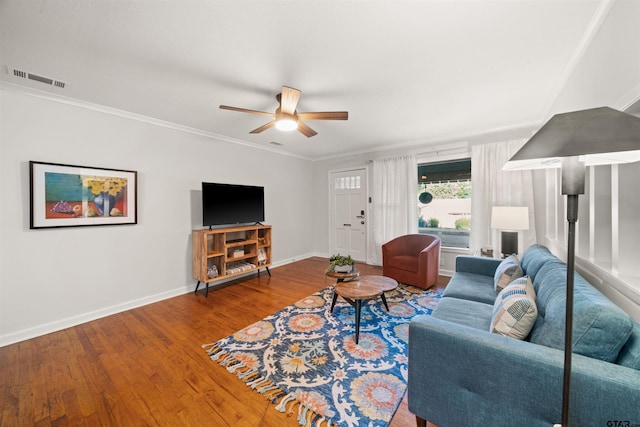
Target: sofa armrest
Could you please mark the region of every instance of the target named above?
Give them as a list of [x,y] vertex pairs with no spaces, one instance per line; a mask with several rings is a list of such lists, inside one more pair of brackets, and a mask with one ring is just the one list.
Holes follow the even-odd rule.
[[401,240],[400,240],[396,238],[389,241],[385,243],[381,246],[383,254],[388,254],[398,252],[402,245]]
[[502,260],[493,258],[475,256],[461,255],[456,256],[456,265],[455,272],[462,272],[473,273],[493,277],[497,268]]
[[[416,316],[410,324],[409,340],[408,401],[410,411],[440,427],[469,425],[512,426],[516,425],[547,426],[561,422],[563,369],[564,360],[562,351],[498,335],[428,316]],[[640,371],[574,354],[573,359],[570,420],[573,426],[607,426],[611,420],[626,420],[631,425],[640,424]]]

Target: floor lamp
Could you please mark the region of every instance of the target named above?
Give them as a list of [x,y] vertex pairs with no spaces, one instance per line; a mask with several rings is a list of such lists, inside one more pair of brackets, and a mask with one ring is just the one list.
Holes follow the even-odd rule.
[[562,406],[562,427],[569,427],[573,314],[574,279],[575,265],[575,227],[578,216],[578,196],[584,193],[586,166],[626,163],[640,161],[640,118],[606,107],[597,108],[555,115],[508,161],[503,170],[543,169],[560,167],[562,171],[562,194],[567,196],[567,215],[568,227],[567,250],[566,315]]

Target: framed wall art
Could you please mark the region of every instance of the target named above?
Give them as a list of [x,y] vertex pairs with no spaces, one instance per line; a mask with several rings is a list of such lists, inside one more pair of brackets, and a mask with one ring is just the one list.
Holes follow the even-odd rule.
[[30,229],[58,227],[137,224],[137,172],[133,171],[30,161]]

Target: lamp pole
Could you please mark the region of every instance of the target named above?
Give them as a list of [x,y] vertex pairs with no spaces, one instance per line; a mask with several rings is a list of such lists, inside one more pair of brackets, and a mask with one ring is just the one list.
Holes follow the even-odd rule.
[[575,257],[576,223],[578,219],[578,199],[580,194],[584,194],[586,168],[584,162],[579,161],[579,157],[567,157],[562,160],[562,194],[567,196],[567,217],[568,225],[567,248],[567,265],[565,331],[564,366],[562,408],[562,427],[569,427],[570,390],[571,386],[572,343],[574,289]]

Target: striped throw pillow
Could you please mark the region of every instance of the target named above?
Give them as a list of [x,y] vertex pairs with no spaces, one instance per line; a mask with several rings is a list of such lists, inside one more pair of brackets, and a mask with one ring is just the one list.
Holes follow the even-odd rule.
[[536,294],[529,277],[525,276],[515,280],[504,288],[498,295],[494,304],[492,319],[490,329],[491,332],[521,340],[526,338],[534,325],[538,314],[537,307],[535,302]]
[[502,261],[497,268],[494,275],[494,287],[497,294],[505,288],[510,283],[524,274],[517,257],[515,254],[509,256]]

